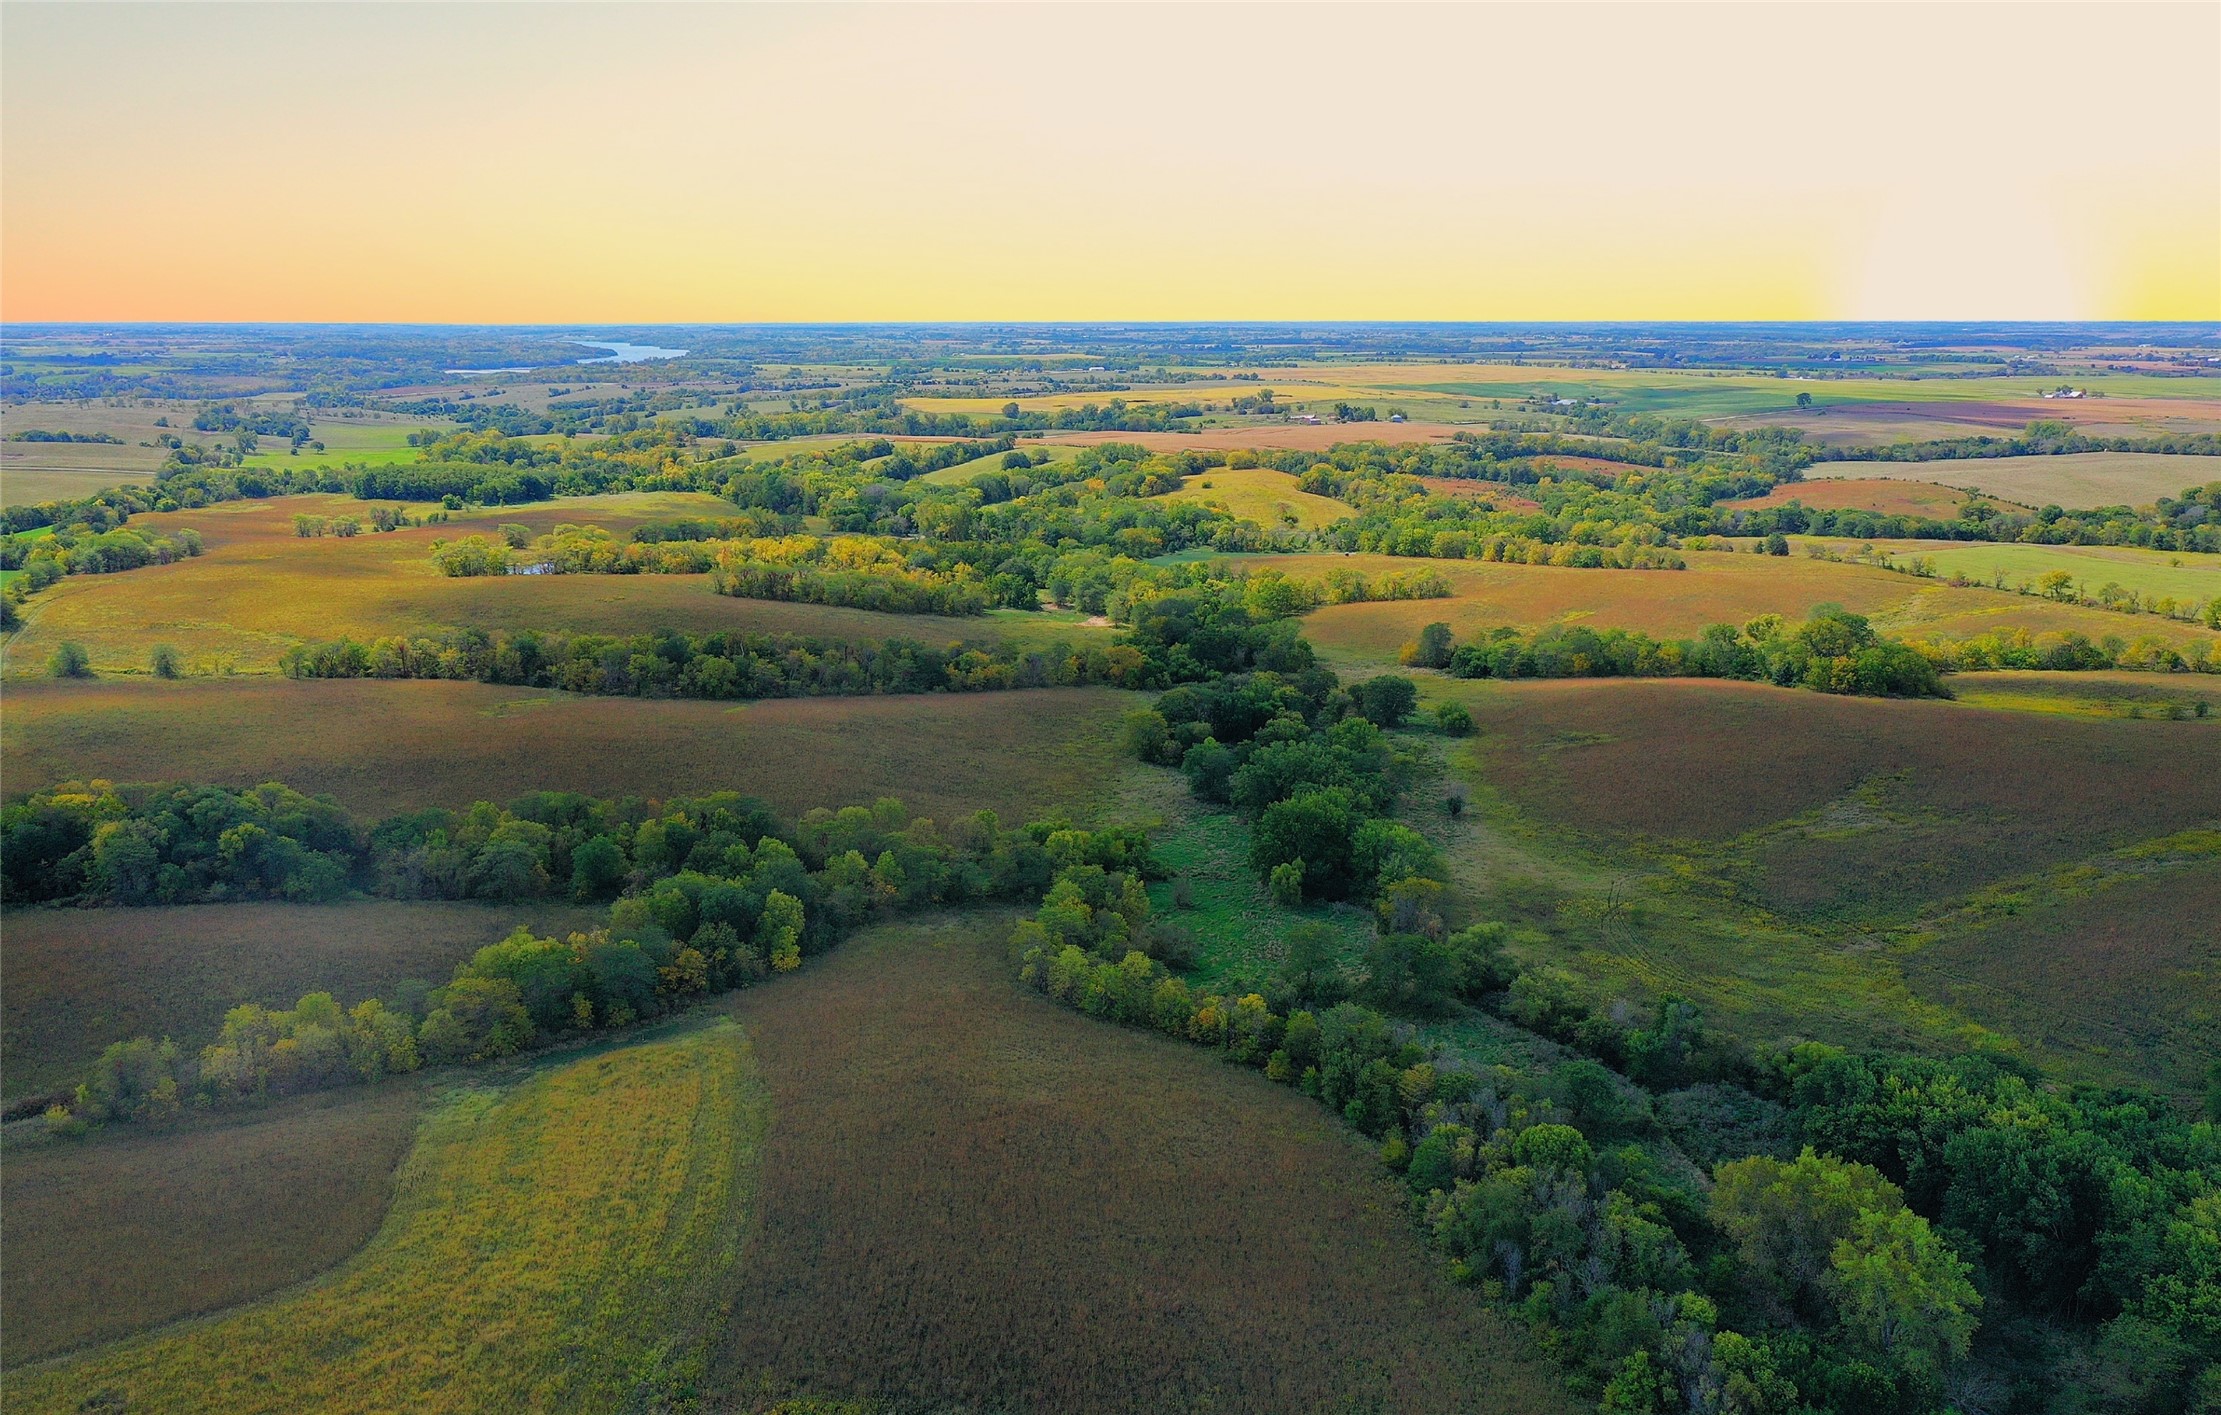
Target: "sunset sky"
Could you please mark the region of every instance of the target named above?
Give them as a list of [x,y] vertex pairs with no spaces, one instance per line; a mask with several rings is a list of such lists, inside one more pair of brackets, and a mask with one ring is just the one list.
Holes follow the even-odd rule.
[[9,4],[0,10],[0,316],[6,319],[597,322],[965,319],[2221,318],[2221,5],[2016,5],[959,6]]

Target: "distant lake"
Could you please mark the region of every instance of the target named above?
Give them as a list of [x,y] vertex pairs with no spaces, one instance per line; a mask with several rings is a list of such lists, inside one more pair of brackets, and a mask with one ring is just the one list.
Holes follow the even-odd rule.
[[609,341],[573,340],[569,342],[611,351],[604,355],[579,359],[577,363],[586,364],[607,362],[630,363],[675,358],[687,354],[687,350]]
[[[632,363],[675,358],[685,355],[688,350],[616,341],[572,340],[565,342],[609,351],[603,354],[577,359],[577,364]],[[533,367],[496,367],[492,368],[451,368],[443,371],[450,375],[483,375],[529,373]]]

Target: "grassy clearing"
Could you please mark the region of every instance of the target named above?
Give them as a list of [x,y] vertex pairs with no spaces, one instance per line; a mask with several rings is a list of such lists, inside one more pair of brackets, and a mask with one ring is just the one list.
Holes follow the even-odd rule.
[[458,903],[373,900],[339,905],[238,904],[95,910],[17,909],[5,916],[7,987],[0,996],[6,1099],[39,1094],[77,1082],[105,1045],[136,1036],[168,1037],[194,1047],[213,1039],[229,1007],[245,1002],[287,1007],[309,991],[332,991],[347,1003],[387,994],[404,978],[443,983],[469,954],[527,922],[543,935],[590,927],[602,914],[552,903],[520,908]]
[[1302,491],[1295,476],[1267,468],[1217,469],[1189,478],[1165,499],[1220,506],[1238,518],[1269,528],[1284,526],[1306,530],[1318,529],[1354,515],[1354,510],[1344,502]]
[[[2094,597],[2109,582],[2139,595],[2172,597],[2182,602],[2204,602],[2221,596],[2221,557],[2105,546],[2057,546],[1919,541],[1884,541],[1872,543],[1904,564],[1916,556],[1933,562],[1937,577],[1948,579],[1956,575],[1976,583],[2013,589],[2034,588],[2044,573],[2063,570],[2073,575],[2075,590],[2084,597]],[[2113,633],[2144,633],[2137,619],[2121,619]]]
[[2159,497],[2179,495],[2184,489],[2221,479],[2221,459],[2190,455],[2112,452],[2089,452],[2057,455],[1952,460],[1948,462],[1876,464],[1870,476],[1944,480],[2027,505],[2054,504],[2071,509],[2108,505],[2148,505]]
[[309,682],[274,680],[68,683],[46,680],[10,685],[0,744],[11,792],[91,776],[120,781],[191,780],[243,787],[276,778],[309,792],[327,792],[371,818],[427,806],[459,807],[540,789],[664,797],[730,789],[759,795],[784,812],[897,795],[917,813],[944,820],[987,807],[1018,821],[1061,809],[1083,817],[1097,810],[1123,769],[1116,724],[1141,697],[1103,688],[876,698],[775,700],[749,704],[584,697],[470,683],[358,680]]
[[1178,1042],[1089,1020],[1020,989],[1000,943],[1001,923],[969,920],[874,929],[813,966],[804,983],[744,993],[735,1009],[754,1039],[776,1119],[764,1151],[761,1230],[749,1250],[713,1383],[733,1409],[795,1396],[894,1402],[900,1409],[1557,1411],[1570,1408],[1556,1377],[1503,1321],[1438,1276],[1365,1150],[1313,1102]]
[[1767,509],[1796,502],[1812,509],[1867,511],[1885,515],[1951,520],[1970,497],[1955,487],[1928,482],[1875,478],[1809,479],[1777,486],[1765,496],[1720,503],[1727,508]]
[[1157,857],[1185,883],[1189,906],[1176,906],[1173,880],[1150,886],[1152,904],[1157,913],[1190,932],[1197,946],[1196,963],[1185,972],[1192,984],[1237,995],[1262,990],[1285,956],[1285,937],[1289,927],[1304,921],[1322,924],[1336,932],[1344,961],[1356,961],[1373,934],[1369,913],[1350,907],[1315,907],[1292,911],[1267,896],[1248,860],[1248,830],[1235,815],[1198,807],[1182,793],[1170,806],[1164,827],[1152,838]]
[[263,1110],[160,1130],[125,1128],[76,1142],[11,1140],[0,1182],[8,1249],[0,1280],[5,1338],[0,1354],[10,1368],[88,1343],[110,1340],[266,1295],[312,1275],[354,1252],[376,1231],[390,1201],[395,1170],[410,1148],[423,1098],[421,1087],[409,1080],[286,1101]]
[[2205,676],[2178,675],[2161,677],[2142,673],[2010,673],[1955,674],[1950,683],[1959,702],[1968,706],[2095,717],[2193,717],[2200,702],[2207,704],[2207,721],[2221,726],[2221,680]]
[[[1001,469],[1005,453],[995,452],[952,466],[938,469],[919,478],[922,483],[938,485],[963,485],[982,473]],[[1079,450],[1077,446],[1029,441],[1019,448],[1037,459],[1046,455],[1050,464],[1068,463],[1076,459]]]
[[507,1089],[475,1079],[442,1097],[422,1128],[383,1228],[355,1259],[305,1290],[192,1325],[123,1342],[10,1378],[12,1411],[77,1411],[104,1397],[111,1407],[182,1412],[612,1410],[650,1405],[680,1385],[698,1339],[707,1335],[744,1231],[766,1110],[746,1041],[735,1026],[709,1025],[538,1068]]

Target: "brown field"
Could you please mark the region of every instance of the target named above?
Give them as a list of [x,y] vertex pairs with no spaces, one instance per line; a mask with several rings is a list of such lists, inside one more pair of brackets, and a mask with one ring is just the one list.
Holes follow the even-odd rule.
[[1501,483],[1454,477],[1419,477],[1419,481],[1431,492],[1452,497],[1487,500],[1500,510],[1530,512],[1542,510],[1540,503],[1514,493]]
[[1873,476],[1932,478],[1970,487],[1986,494],[2032,506],[2050,504],[2073,508],[2113,505],[2147,506],[2162,496],[2177,496],[2187,488],[2221,480],[2221,458],[2171,454],[2116,452],[2092,452],[2061,455],[1962,459],[1945,462],[1877,464]]
[[1780,485],[1765,496],[1719,503],[1727,509],[1765,509],[1798,502],[1812,509],[1872,511],[1876,514],[1950,520],[1968,499],[1966,493],[1949,486],[1929,482],[1876,479],[1815,479]]
[[757,794],[787,813],[893,795],[937,820],[992,807],[1014,821],[1056,810],[1095,810],[1123,767],[1115,724],[1141,698],[1109,689],[1065,689],[914,697],[777,700],[751,704],[585,697],[467,683],[360,680],[313,682],[260,679],[67,683],[31,680],[10,686],[0,745],[11,794],[71,779],[184,780],[243,786],[274,779],[337,798],[370,818],[426,806],[459,807],[543,789],[662,798],[730,789]]
[[544,935],[591,927],[602,913],[549,901],[515,908],[462,903],[374,901],[334,905],[254,903],[148,908],[10,910],[5,917],[7,986],[0,1000],[4,1029],[5,1096],[10,1102],[80,1081],[103,1046],[136,1036],[169,1037],[192,1049],[213,1039],[228,1008],[246,1002],[288,1007],[310,991],[331,991],[346,1004],[385,994],[405,978],[443,983],[469,954],[527,922]]
[[2208,860],[2181,868],[2137,876],[2101,888],[2020,903],[2009,913],[1945,931],[1943,937],[1912,952],[1903,967],[1914,989],[2065,1058],[2082,1056],[2085,1071],[2124,1070],[2153,1079],[2178,1094],[2193,1095],[2203,1086],[2203,1062],[2221,1054],[2221,891],[2221,861]]
[[1728,846],[1723,868],[1757,901],[1789,915],[1816,919],[1895,916],[2021,874],[2221,819],[2221,738],[2198,722],[2074,720],[1989,711],[1946,702],[1888,702],[1725,682],[1609,680],[1480,686],[1466,694],[1487,737],[1482,747],[1485,775],[1531,818],[1614,847],[1641,837]]
[[423,1095],[418,1085],[405,1081],[282,1102],[267,1109],[168,1129],[122,1129],[79,1142],[11,1143],[0,1184],[8,1260],[0,1269],[1,1358],[9,1366],[248,1300],[299,1281],[349,1255],[375,1232],[390,1200],[395,1168],[410,1146]]
[[1311,554],[1247,558],[1245,562],[1315,576],[1332,566],[1349,566],[1373,575],[1425,567],[1442,573],[1454,589],[1447,599],[1363,603],[1326,607],[1305,619],[1305,633],[1328,659],[1344,666],[1386,663],[1429,622],[1446,622],[1461,639],[1503,624],[1531,630],[1559,621],[1640,631],[1662,637],[1690,637],[1711,623],[1742,623],[1765,612],[1800,621],[1821,603],[1835,603],[1871,617],[1879,629],[1910,637],[1951,639],[2022,627],[2033,633],[2076,631],[2092,637],[2153,635],[2178,646],[2208,643],[2217,636],[2201,628],[2148,615],[2133,618],[2094,608],[2060,604],[2001,591],[1953,586],[1851,563],[1692,550],[1683,571],[1590,570],[1362,555]]
[[430,561],[431,543],[517,523],[542,533],[558,523],[594,523],[622,532],[649,518],[712,513],[726,503],[686,494],[636,494],[502,508],[450,523],[352,538],[298,538],[291,529],[292,514],[365,514],[366,503],[330,496],[281,498],[136,519],[152,529],[189,526],[202,531],[210,550],[201,557],[113,576],[71,576],[35,600],[7,654],[9,673],[36,674],[59,641],[83,643],[97,672],[142,672],[155,643],[179,648],[190,672],[272,672],[286,648],[305,641],[428,633],[450,626],[632,634],[660,629],[805,633],[864,639],[906,637],[933,644],[1012,638],[1028,643],[1088,636],[1084,627],[1004,614],[973,618],[880,614],[864,610],[717,596],[701,575],[442,576]]
[[2194,723],[2042,721],[1945,702],[1851,698],[1752,684],[1694,680],[1560,680],[1466,686],[1487,739],[1490,776],[1540,820],[1603,837],[1721,841],[1823,806],[1877,773],[1902,774],[1927,804],[1940,809],[2008,808],[2047,834],[2086,836],[2092,848],[2165,833],[2221,814],[2221,775],[2192,769],[2202,757],[2221,751]]
[[1016,985],[995,925],[961,922],[884,928],[845,944],[800,981],[745,993],[734,1010],[753,1038],[774,1114],[761,1170],[761,1226],[742,1258],[734,1321],[712,1372],[720,1409],[756,1409],[787,1396],[889,1401],[908,1409],[1553,1411],[1570,1408],[1556,1375],[1531,1357],[1511,1327],[1437,1275],[1366,1150],[1314,1103],[1190,1046],[1066,1012]]
[[2075,400],[2028,398],[1829,403],[1825,388],[1814,394],[1822,403],[1814,408],[1752,414],[1720,420],[1729,427],[1786,426],[1804,429],[1813,441],[1840,446],[1872,446],[1895,442],[2010,435],[2039,420],[2069,423],[2089,435],[2139,437],[2221,431],[2221,415],[2212,398],[2113,397]]

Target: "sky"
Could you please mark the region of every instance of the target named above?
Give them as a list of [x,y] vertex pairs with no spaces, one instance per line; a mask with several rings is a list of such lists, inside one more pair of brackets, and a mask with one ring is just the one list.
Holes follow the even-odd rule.
[[891,320],[2221,318],[2221,4],[1281,5],[53,4],[11,0],[0,8],[0,320],[244,320],[589,323]]

